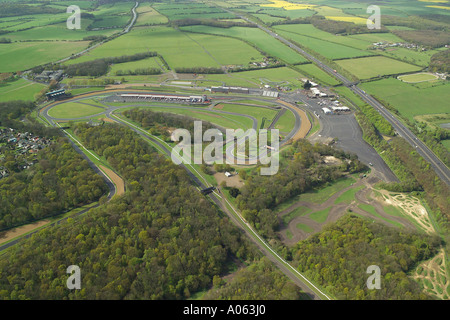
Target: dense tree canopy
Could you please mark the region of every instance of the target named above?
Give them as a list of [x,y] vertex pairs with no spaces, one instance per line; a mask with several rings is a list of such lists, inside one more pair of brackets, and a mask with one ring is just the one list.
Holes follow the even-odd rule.
[[[348,214],[341,218],[337,222],[326,227],[306,240],[300,241],[292,250],[294,265],[298,266],[299,271],[304,272],[306,276],[320,284],[339,299],[407,299],[428,299],[418,284],[413,280],[407,277],[407,272],[413,268],[417,262],[430,258],[436,253],[440,243],[439,238],[416,233],[411,233],[388,227],[382,224]],[[380,266],[381,276],[381,288],[369,290],[365,284],[371,274],[367,272],[367,268],[372,265]]]
[[10,171],[10,176],[0,180],[0,230],[52,215],[59,214],[63,211],[98,200],[107,190],[106,186],[101,177],[94,172],[86,160],[77,153],[66,139],[61,139],[42,150],[38,154],[38,163],[26,170],[19,172]]
[[[127,194],[65,224],[46,229],[15,247],[0,260],[0,297],[6,299],[161,299],[175,299],[188,298],[192,293],[210,287],[214,276],[225,273],[228,257],[252,260],[259,255],[236,228],[191,184],[189,177],[185,171],[160,155],[129,129],[111,124],[95,127],[80,124],[75,131],[86,146],[105,158],[127,182]],[[82,269],[82,290],[71,291],[66,288],[66,267],[75,264]]]

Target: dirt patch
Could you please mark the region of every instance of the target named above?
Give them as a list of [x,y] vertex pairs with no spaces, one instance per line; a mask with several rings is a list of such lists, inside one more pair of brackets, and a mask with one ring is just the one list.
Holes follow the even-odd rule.
[[223,109],[224,105],[222,104],[218,104],[214,106],[214,109],[221,110]]
[[450,282],[447,275],[446,268],[444,249],[441,249],[437,255],[431,259],[424,262],[419,265],[412,277],[423,284],[424,291],[433,295],[442,300],[448,300],[448,289],[450,285]]
[[239,175],[233,175],[227,178],[223,172],[218,172],[214,174],[214,177],[219,185],[223,182],[221,181],[225,181],[227,185],[227,187],[232,187],[241,188],[244,184],[244,182],[240,179]]
[[100,169],[112,180],[116,187],[116,195],[123,195],[125,192],[125,188],[123,179],[116,174],[115,172],[110,169],[103,166],[99,166]]
[[115,121],[109,118],[101,118],[100,120],[102,121],[114,123]]
[[49,220],[42,220],[37,222],[18,227],[15,228],[7,231],[1,232],[0,233],[0,244],[2,244],[8,241],[41,227],[49,223],[51,221]]
[[324,156],[323,159],[324,163],[330,165],[337,165],[342,163],[342,160],[339,159],[333,156]]
[[393,195],[389,192],[385,190],[379,190],[383,197],[383,199],[378,199],[387,204],[392,205],[398,207],[409,216],[415,220],[427,233],[436,233],[429,218],[428,213],[424,206],[421,204],[419,199],[406,194],[401,193]]

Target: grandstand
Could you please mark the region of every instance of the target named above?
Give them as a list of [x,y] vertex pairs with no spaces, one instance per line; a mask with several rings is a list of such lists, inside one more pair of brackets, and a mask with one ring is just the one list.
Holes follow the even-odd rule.
[[184,96],[172,95],[150,94],[136,94],[120,94],[119,96],[124,99],[131,100],[150,100],[168,102],[192,103],[205,103],[209,102],[209,101],[206,95],[196,96]]

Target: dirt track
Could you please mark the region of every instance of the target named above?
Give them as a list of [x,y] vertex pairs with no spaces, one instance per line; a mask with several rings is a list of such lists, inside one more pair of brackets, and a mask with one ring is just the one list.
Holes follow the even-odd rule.
[[307,116],[306,112],[296,106],[293,105],[287,102],[280,100],[278,100],[278,102],[294,109],[300,117],[301,119],[301,124],[300,128],[297,132],[292,139],[295,141],[306,137],[312,126],[312,125]]
[[4,232],[0,232],[0,244],[2,244],[17,237],[27,233],[45,225],[46,224],[50,222],[49,220],[42,220],[37,222],[18,227]]
[[[391,225],[381,218],[401,223],[405,228],[415,230],[415,225],[410,221],[403,217],[399,217],[387,214],[384,210],[384,205],[393,205],[401,208],[408,213],[412,208],[403,207],[397,202],[387,202],[375,197],[372,186],[379,180],[369,177],[358,181],[352,185],[336,192],[332,196],[322,203],[316,203],[305,201],[299,201],[277,214],[279,219],[301,206],[311,209],[311,212],[304,215],[298,216],[289,221],[288,225],[282,225],[279,232],[279,236],[282,242],[288,245],[292,245],[306,238],[313,233],[319,232],[325,224],[336,221],[350,210],[360,215],[365,216],[382,223]],[[366,186],[355,193],[355,199],[350,203],[343,203],[335,204],[335,199],[348,190],[359,187],[360,186]],[[331,208],[326,219],[323,223],[319,223],[311,219],[309,215],[315,212],[323,210],[330,207]],[[365,211],[358,207],[359,204],[365,204],[373,206],[377,212],[382,218],[375,216]],[[314,231],[308,233],[296,227],[299,222],[308,226]],[[293,235],[290,239],[287,235],[287,230]],[[417,210],[421,209],[416,207]]]
[[125,188],[123,179],[120,177],[113,171],[112,170],[101,165],[98,167],[112,180],[116,187],[116,195],[123,195],[125,192]]

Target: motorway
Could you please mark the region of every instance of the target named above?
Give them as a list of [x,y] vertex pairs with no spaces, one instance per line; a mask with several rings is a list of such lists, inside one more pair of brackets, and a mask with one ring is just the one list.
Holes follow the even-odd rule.
[[248,22],[254,24],[259,28],[299,53],[309,60],[313,62],[319,67],[326,72],[338,79],[354,93],[362,98],[366,102],[378,111],[386,120],[390,122],[396,132],[412,146],[416,149],[419,154],[430,164],[438,176],[448,185],[450,185],[450,170],[422,141],[415,136],[413,132],[409,129],[378,101],[361,89],[354,83],[341,74],[293,43],[274,32],[268,28],[253,21],[244,16],[223,8],[222,9],[238,16]]

